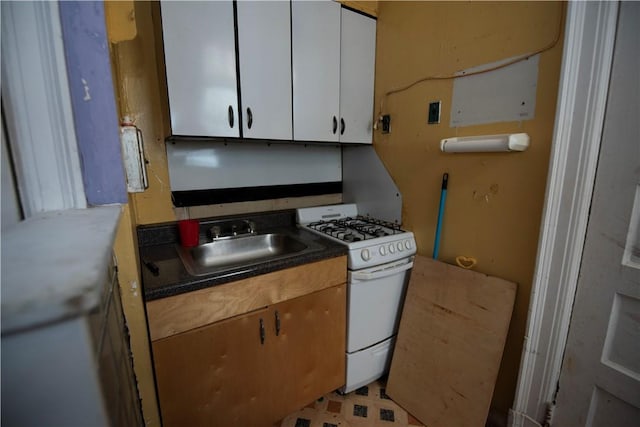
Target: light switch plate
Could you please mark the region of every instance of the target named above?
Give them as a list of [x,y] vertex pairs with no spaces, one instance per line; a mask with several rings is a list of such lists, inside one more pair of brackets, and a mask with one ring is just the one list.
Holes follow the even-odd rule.
[[382,132],[383,134],[390,133],[390,123],[391,119],[390,115],[387,114],[382,116]]
[[441,101],[434,101],[429,103],[428,112],[428,124],[438,124],[440,123]]

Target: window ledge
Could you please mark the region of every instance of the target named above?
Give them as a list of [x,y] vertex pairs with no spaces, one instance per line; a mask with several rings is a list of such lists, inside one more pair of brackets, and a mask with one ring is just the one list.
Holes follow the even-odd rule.
[[85,313],[95,308],[99,303],[111,260],[112,248],[121,212],[121,206],[114,205],[83,209],[74,209],[41,213],[3,231],[1,245],[2,277],[1,328],[2,335],[46,324]]

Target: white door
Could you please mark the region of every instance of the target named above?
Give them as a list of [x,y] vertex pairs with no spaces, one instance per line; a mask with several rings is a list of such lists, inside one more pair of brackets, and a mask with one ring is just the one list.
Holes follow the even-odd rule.
[[237,3],[238,25],[238,34],[241,92],[243,138],[250,138],[292,140],[291,38],[290,3],[282,1],[241,1]]
[[640,231],[640,78],[640,32],[636,29],[640,18],[640,3],[621,2],[610,86],[597,173],[579,279],[560,379],[553,426],[640,426]]
[[239,127],[233,2],[229,1],[201,2],[162,1],[161,8],[167,82],[172,131],[172,135],[239,137]]
[[376,20],[350,10],[342,8],[341,21],[340,74],[340,142],[345,143],[372,143],[374,88],[376,33]]
[[293,109],[294,139],[302,141],[339,141],[340,46],[340,4],[332,1],[299,1],[292,1],[292,53],[293,75]]

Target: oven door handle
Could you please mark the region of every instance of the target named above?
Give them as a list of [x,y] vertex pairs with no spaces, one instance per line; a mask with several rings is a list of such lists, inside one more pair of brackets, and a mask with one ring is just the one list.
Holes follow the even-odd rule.
[[356,271],[350,272],[351,278],[353,280],[365,281],[368,280],[373,280],[397,274],[404,271],[411,269],[413,266],[413,260],[399,266],[396,266],[384,269],[376,270],[369,272]]

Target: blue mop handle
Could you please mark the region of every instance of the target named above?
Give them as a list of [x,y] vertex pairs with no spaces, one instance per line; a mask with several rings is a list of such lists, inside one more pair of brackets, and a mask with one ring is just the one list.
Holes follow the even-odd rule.
[[443,217],[447,191],[448,177],[448,173],[445,173],[442,180],[441,195],[440,199],[436,230],[433,253],[433,259],[437,259],[438,257]]

